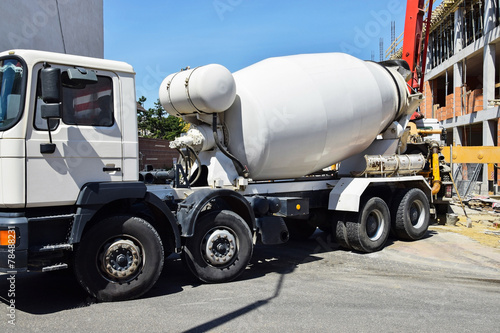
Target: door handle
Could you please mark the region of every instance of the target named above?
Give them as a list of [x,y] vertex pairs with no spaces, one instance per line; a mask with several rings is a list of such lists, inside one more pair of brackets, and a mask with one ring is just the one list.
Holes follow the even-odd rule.
[[121,171],[121,168],[119,167],[103,167],[103,172],[108,172],[119,171],[117,172]]

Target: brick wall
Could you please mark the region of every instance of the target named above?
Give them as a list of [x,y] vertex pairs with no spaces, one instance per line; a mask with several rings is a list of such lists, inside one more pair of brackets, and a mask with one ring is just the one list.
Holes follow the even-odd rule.
[[[454,103],[454,96],[455,95],[451,94],[446,97],[446,104],[445,108],[446,112],[445,115],[445,119],[453,118],[454,111],[453,107]],[[457,96],[459,96],[458,94]]]
[[444,108],[445,107],[438,107],[436,111],[435,116],[438,121],[440,121],[444,120],[443,112]]
[[[458,116],[463,114],[462,111],[462,106],[463,100],[462,102],[463,97],[462,92],[463,89],[460,87],[456,87],[455,90],[455,94],[454,98],[455,102],[455,115]],[[453,117],[453,112],[452,114],[450,118]],[[448,98],[447,100],[447,105],[448,103]]]
[[[465,93],[465,100],[463,100],[462,89],[459,87],[455,88],[454,95],[453,93],[446,96],[445,105],[441,105],[433,104],[433,96],[432,91],[437,91],[437,82],[434,80],[424,82],[423,96],[423,100],[419,108],[426,118],[436,118],[441,121],[447,119],[452,118],[455,110],[455,115],[458,116],[483,110],[483,96],[482,89],[468,90]],[[462,105],[465,101],[465,107],[462,113]]]
[[429,81],[424,82],[423,96],[424,98],[420,106],[421,108],[421,113],[427,118],[433,118],[432,110],[433,108],[433,99],[431,87]]
[[[482,89],[468,90],[465,93],[465,99],[462,92],[463,88],[457,87],[454,94],[450,94],[446,97],[446,101],[444,106],[433,105],[432,107],[436,108],[434,117],[440,121],[452,118],[455,111],[455,115],[458,116],[468,114],[475,112],[482,111],[483,109],[483,96]],[[426,117],[431,117],[432,112],[426,112]],[[428,103],[429,102],[425,101],[426,109],[428,108]],[[466,107],[462,110],[464,105]],[[453,108],[455,106],[455,110]]]
[[476,89],[468,93],[468,98],[467,103],[468,107],[467,109],[467,113],[477,112],[483,110],[483,94],[482,89]]
[[173,165],[173,158],[178,158],[178,153],[176,150],[169,148],[169,141],[167,140],[146,138],[139,137],[139,153],[140,158],[139,165],[140,170],[144,169],[145,165],[149,164],[153,166],[154,169],[170,169]]

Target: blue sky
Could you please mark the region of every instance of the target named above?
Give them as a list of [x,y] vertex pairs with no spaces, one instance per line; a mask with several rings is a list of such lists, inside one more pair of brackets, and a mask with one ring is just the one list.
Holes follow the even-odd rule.
[[158,87],[165,76],[187,66],[194,67],[211,63],[220,63],[233,72],[266,58],[293,54],[325,52],[345,52],[370,61],[373,51],[375,60],[379,61],[379,39],[384,38],[384,52],[391,42],[391,21],[396,21],[396,38],[403,31],[406,6],[406,0],[273,0],[152,0],[148,1],[126,0],[104,0],[104,40],[105,58],[124,61],[132,65],[137,73],[136,80],[137,97],[143,95],[147,97],[146,107],[151,107],[158,97]]

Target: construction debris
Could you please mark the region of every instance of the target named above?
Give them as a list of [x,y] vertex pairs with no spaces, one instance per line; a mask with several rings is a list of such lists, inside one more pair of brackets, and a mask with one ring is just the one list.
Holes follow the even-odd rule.
[[457,214],[451,213],[447,214],[446,215],[446,225],[448,225],[455,226],[458,221],[459,218]]
[[474,197],[467,199],[462,199],[463,203],[467,205],[468,207],[472,209],[490,212],[500,213],[500,200],[492,199],[490,197],[486,196],[474,196]]
[[[453,232],[461,234],[477,241],[484,245],[500,248],[500,240],[497,238],[500,237],[500,212],[497,212],[492,206],[494,205],[496,209],[500,201],[483,196],[478,196],[466,201],[484,202],[485,207],[491,207],[485,209],[475,208],[472,209],[468,206],[464,206],[468,216],[464,216],[464,212],[458,202],[451,205],[452,213],[447,214],[447,222],[452,222],[444,225],[432,225],[429,229],[439,232]],[[452,223],[457,218],[456,224]]]

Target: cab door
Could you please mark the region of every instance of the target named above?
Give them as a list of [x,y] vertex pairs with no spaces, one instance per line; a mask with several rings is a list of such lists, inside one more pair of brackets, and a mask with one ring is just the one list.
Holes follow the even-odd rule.
[[[67,205],[74,204],[83,185],[90,182],[122,181],[122,167],[123,159],[122,148],[121,113],[119,99],[120,84],[118,76],[111,72],[97,71],[97,82],[90,84],[76,84],[65,82],[64,73],[68,67],[60,66],[62,74],[62,119],[41,119],[41,107],[44,103],[41,98],[40,88],[36,89],[35,103],[26,138],[26,167],[27,207]],[[51,129],[50,134],[56,150],[52,153],[41,153],[41,145],[49,142],[48,124]],[[36,72],[40,73],[41,64]]]

